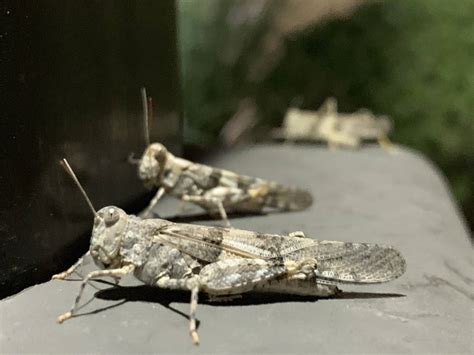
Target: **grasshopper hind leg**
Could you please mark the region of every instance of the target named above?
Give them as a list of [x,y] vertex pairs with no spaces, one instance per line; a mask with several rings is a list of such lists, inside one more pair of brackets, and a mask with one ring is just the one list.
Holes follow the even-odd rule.
[[[214,212],[216,208],[219,212],[220,216],[224,223],[227,228],[231,226],[226,212],[221,199],[204,196],[199,196],[183,195],[182,198],[183,201],[195,203],[206,209],[210,213]],[[213,208],[209,206],[215,207]]]
[[190,309],[189,320],[189,330],[192,341],[194,345],[199,345],[200,341],[197,331],[196,312],[198,304],[199,280],[197,276],[192,277],[184,279],[179,279],[169,278],[168,276],[164,276],[157,280],[156,286],[166,289],[184,290],[191,291]]
[[222,219],[225,226],[227,227],[231,227],[227,214],[223,205],[222,201],[221,201],[217,199],[213,199],[214,204],[216,205],[219,211],[219,213]]
[[267,283],[259,285],[255,290],[257,292],[268,293],[285,294],[312,297],[330,297],[341,292],[335,285],[317,283],[314,279],[310,280],[300,279],[296,278],[290,279],[285,278],[281,279],[272,280]]
[[376,139],[380,147],[387,151],[388,153],[393,154],[397,154],[398,150],[397,146],[393,143],[391,141],[388,137],[384,135]]
[[192,341],[194,345],[199,345],[200,340],[197,332],[196,321],[196,313],[198,302],[198,294],[199,290],[198,286],[194,286],[191,291],[190,313],[190,319],[189,330]]

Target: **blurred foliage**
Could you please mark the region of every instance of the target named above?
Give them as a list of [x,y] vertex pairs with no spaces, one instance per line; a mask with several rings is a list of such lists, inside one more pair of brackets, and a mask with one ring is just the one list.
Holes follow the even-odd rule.
[[180,6],[186,136],[187,142],[208,145],[216,143],[219,131],[236,110],[239,102],[246,97],[253,97],[259,110],[260,126],[268,127],[279,125],[287,108],[295,97],[300,98],[302,108],[316,109],[328,95],[337,97],[341,111],[350,112],[362,107],[391,116],[395,123],[395,129],[392,135],[394,141],[421,151],[436,163],[447,176],[471,226],[474,225],[474,77],[474,0],[459,0],[454,3],[442,0],[390,0],[383,2],[370,2],[361,6],[349,18],[328,20],[286,35],[283,39],[284,47],[274,57],[279,59],[275,65],[269,57],[268,72],[255,81],[250,74],[258,56],[263,56],[265,33],[272,30],[272,19],[277,16],[278,0],[271,2],[258,2],[262,7],[236,24],[230,20],[239,1],[214,1],[205,1],[207,9],[184,0]]
[[[236,110],[241,98],[250,95],[250,91],[254,85],[248,85],[245,71],[245,63],[256,56],[254,50],[268,23],[268,18],[259,8],[265,6],[266,1],[257,1],[252,5],[252,1],[240,0],[225,1],[217,0],[207,0],[200,2],[189,0],[183,0],[178,3],[179,15],[179,33],[182,62],[183,88],[183,98],[185,121],[185,142],[200,146],[206,146],[216,143],[219,131]],[[246,2],[255,13],[249,15],[241,6]]]

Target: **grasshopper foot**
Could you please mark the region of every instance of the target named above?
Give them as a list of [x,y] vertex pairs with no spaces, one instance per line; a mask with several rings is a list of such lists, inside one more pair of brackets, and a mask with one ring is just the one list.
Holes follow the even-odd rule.
[[66,320],[70,319],[72,317],[72,313],[70,312],[71,311],[67,312],[59,316],[57,320],[58,323],[61,324]]
[[63,280],[68,276],[67,272],[62,272],[57,274],[56,274],[52,276],[51,280]]
[[198,345],[200,344],[200,340],[198,334],[196,330],[194,330],[190,332],[191,337],[192,339],[193,345],[199,346]]

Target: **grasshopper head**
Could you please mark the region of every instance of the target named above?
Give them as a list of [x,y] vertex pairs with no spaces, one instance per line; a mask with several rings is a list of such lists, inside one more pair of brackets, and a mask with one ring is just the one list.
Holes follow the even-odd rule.
[[80,182],[66,159],[62,159],[60,163],[76,184],[88,204],[91,211],[95,217],[90,246],[90,252],[96,264],[103,269],[110,268],[115,268],[120,266],[122,262],[121,257],[119,253],[122,239],[128,224],[128,215],[120,208],[113,206],[104,207],[96,213],[96,211]]
[[125,232],[127,226],[128,218],[127,214],[120,208],[113,206],[108,206],[99,210],[95,216],[90,247],[90,252],[96,264],[103,269],[120,267],[121,262],[121,258],[119,253],[122,237]]
[[139,169],[138,171],[140,179],[144,180],[146,186],[151,187],[159,183],[159,178],[162,173],[168,152],[166,148],[162,144],[158,143],[153,143],[148,146],[140,160]]

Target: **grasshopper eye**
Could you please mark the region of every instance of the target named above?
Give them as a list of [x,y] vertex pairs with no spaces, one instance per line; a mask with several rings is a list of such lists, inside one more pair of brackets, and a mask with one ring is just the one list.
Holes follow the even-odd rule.
[[119,213],[117,209],[113,208],[110,208],[106,210],[104,214],[104,222],[109,226],[116,223],[119,219]]

